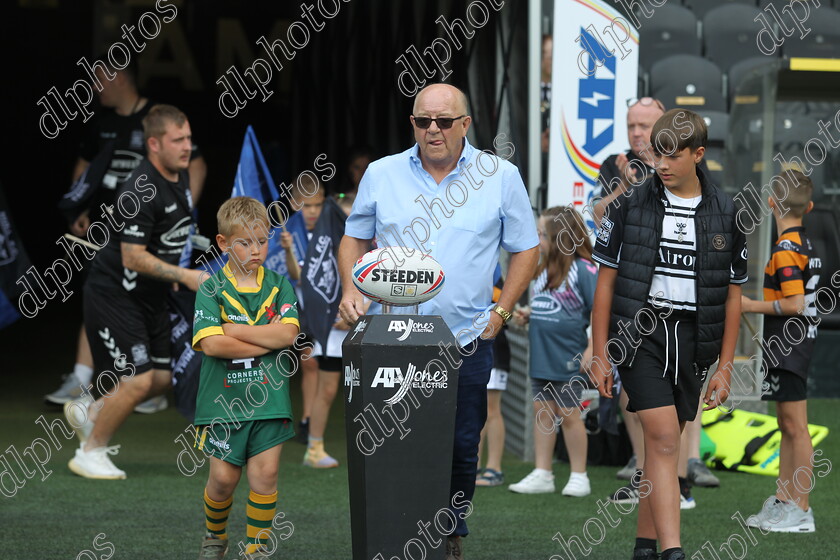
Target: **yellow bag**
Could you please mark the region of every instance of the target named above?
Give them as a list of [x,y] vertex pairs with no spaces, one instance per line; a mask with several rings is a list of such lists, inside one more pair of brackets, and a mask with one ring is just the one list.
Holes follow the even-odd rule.
[[[713,458],[707,462],[718,469],[733,470],[775,476],[779,475],[779,457],[781,437],[776,417],[737,409],[730,412],[724,412],[718,409],[703,412],[702,421],[704,430],[717,447]],[[814,447],[830,433],[828,427],[809,424],[808,428]]]

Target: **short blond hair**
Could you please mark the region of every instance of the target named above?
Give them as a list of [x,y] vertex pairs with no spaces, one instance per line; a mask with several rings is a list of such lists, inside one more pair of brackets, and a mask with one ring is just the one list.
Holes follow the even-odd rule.
[[778,181],[772,181],[774,198],[789,208],[791,215],[797,218],[801,218],[805,215],[812,200],[813,186],[811,179],[798,169],[794,168],[789,168],[778,175],[783,179],[784,184],[780,184]]
[[187,120],[186,115],[179,109],[171,105],[163,104],[157,104],[151,107],[147,115],[142,119],[142,123],[144,130],[144,138],[147,140],[152,137],[159,138],[165,134],[167,124],[171,122],[178,127],[182,127]]
[[255,198],[240,196],[231,198],[223,203],[217,213],[217,226],[220,234],[226,237],[231,236],[237,228],[245,229],[251,231],[256,230],[258,225],[263,225],[266,235],[270,229],[270,224],[268,214],[264,205]]

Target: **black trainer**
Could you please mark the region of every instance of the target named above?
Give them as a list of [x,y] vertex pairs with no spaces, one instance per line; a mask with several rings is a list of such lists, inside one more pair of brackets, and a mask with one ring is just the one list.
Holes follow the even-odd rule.
[[608,499],[611,503],[630,504],[638,504],[640,497],[640,489],[641,471],[637,470],[629,483],[616,490]]
[[300,421],[298,425],[298,432],[296,435],[296,441],[304,445],[308,445],[309,427],[309,417]]
[[634,550],[632,560],[657,560],[660,558],[655,549],[647,548],[638,548]]

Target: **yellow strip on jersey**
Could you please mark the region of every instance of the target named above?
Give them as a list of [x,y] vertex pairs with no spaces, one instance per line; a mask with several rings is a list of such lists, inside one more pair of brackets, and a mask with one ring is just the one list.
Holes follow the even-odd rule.
[[267,307],[269,307],[271,303],[276,296],[279,292],[279,288],[275,286],[272,290],[267,298],[263,301],[255,318],[254,323],[258,321],[264,313]]
[[244,287],[240,288],[237,283],[235,276],[230,267],[230,263],[227,263],[223,268],[226,276],[237,291],[245,293],[257,293],[261,290],[265,271],[264,267],[260,266],[257,272],[257,277],[256,279],[257,287]]
[[[254,325],[261,317],[265,312],[265,308],[270,305],[271,302],[279,292],[279,288],[275,286],[272,289],[269,295],[261,305],[255,318],[251,320],[250,316],[241,303],[236,299],[225,291],[222,291],[222,294],[227,300],[242,316],[246,317],[248,325]],[[231,322],[227,315],[223,313],[223,317],[227,322]]]
[[291,324],[296,325],[300,330],[300,324],[298,320],[298,319],[289,317],[291,318],[282,318],[280,322],[282,324]]
[[202,350],[198,347],[198,343],[204,338],[215,335],[223,335],[224,333],[222,326],[212,326],[210,327],[206,327],[198,331],[195,335],[192,341],[192,345],[193,349],[198,350]]

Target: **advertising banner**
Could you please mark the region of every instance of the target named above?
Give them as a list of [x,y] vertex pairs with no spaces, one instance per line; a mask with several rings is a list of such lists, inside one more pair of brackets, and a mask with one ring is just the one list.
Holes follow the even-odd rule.
[[627,101],[637,96],[638,82],[638,32],[632,24],[606,1],[594,0],[555,0],[550,131],[550,156],[548,186],[548,207],[571,204],[583,214],[588,227],[594,228],[591,213],[584,209],[600,191],[597,182],[600,165],[608,156],[628,149],[626,123]]

